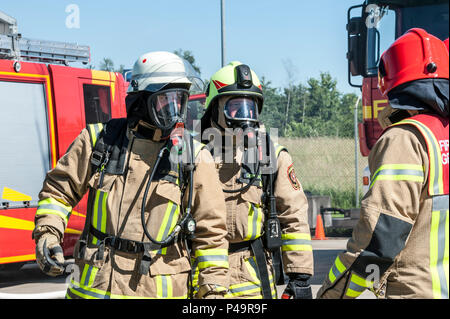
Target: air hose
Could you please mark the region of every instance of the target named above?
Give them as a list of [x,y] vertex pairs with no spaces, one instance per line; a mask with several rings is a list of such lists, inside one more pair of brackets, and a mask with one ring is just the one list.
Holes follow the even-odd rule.
[[[190,172],[189,190],[188,201],[188,207],[186,208],[186,212],[175,226],[172,231],[164,240],[160,241],[153,238],[148,231],[145,220],[145,208],[147,200],[149,189],[152,181],[162,158],[164,155],[165,151],[169,151],[168,145],[164,145],[160,151],[147,183],[146,186],[143,197],[141,211],[141,222],[144,232],[146,236],[152,243],[163,246],[167,246],[171,244],[180,231],[184,228],[186,228],[185,230],[188,235],[193,235],[195,228],[195,221],[191,215],[192,196],[193,188],[193,170],[191,167]],[[191,158],[192,156],[192,150],[191,152]]]
[[[223,189],[223,192],[226,193],[236,193],[246,191],[254,182],[258,177],[260,172],[260,168],[262,157],[262,149],[260,141],[260,138],[258,138],[258,148],[260,157],[257,162],[257,165],[256,172],[252,178],[251,178],[247,184],[239,189],[233,190],[227,190]],[[243,128],[243,130],[244,132],[246,128]]]

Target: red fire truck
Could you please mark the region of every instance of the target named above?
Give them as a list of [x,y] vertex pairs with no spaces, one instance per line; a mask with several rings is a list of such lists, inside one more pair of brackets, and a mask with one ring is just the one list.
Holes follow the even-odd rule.
[[[123,74],[67,66],[71,62],[89,63],[90,51],[89,47],[71,43],[45,41],[22,38],[18,32],[16,20],[0,11],[0,205],[0,269],[18,269],[26,262],[35,260],[35,245],[31,237],[38,200],[38,195],[47,171],[54,167],[57,161],[66,151],[69,146],[87,124],[107,121],[112,118],[126,117],[125,98],[131,74],[131,69]],[[72,257],[74,246],[80,235],[85,223],[87,196],[73,209],[65,232],[63,246],[65,256]],[[189,103],[190,121],[187,125],[192,130],[192,120],[200,118],[202,108],[198,103],[204,102],[204,95],[191,95]],[[189,63],[185,61],[191,78],[196,83],[195,87],[201,92],[203,88],[200,76],[195,73]]]
[[[388,103],[387,97],[382,95],[377,86],[377,69],[381,54],[399,37],[411,28],[420,27],[442,40],[449,38],[449,0],[366,0],[362,5],[349,7],[347,28],[348,34],[348,50],[347,54],[349,85],[362,88],[363,122],[359,126],[360,151],[363,156],[368,156],[370,151],[382,132],[377,120],[378,114]],[[363,76],[362,84],[354,83],[355,76]],[[352,15],[355,11],[358,15]]]
[[[42,41],[23,38],[17,32],[17,25],[14,19],[0,12],[0,202],[0,268],[17,268],[25,262],[35,260],[35,246],[31,236],[38,199],[38,195],[47,171],[54,167],[57,161],[65,152],[70,144],[87,124],[107,121],[111,118],[126,116],[124,103],[127,85],[121,74],[66,66],[71,62],[88,63],[90,58],[89,47],[69,43]],[[64,237],[63,248],[66,256],[72,256],[73,247],[79,236],[84,225],[86,209],[86,197],[73,209]]]
[[[377,119],[379,113],[388,103],[387,97],[382,95],[377,86],[377,68],[381,54],[399,37],[412,28],[421,27],[444,41],[449,35],[449,4],[447,0],[366,0],[363,4],[350,7],[347,14],[348,22],[347,26],[348,36],[348,78],[350,86],[362,88],[362,111],[363,117],[362,122],[358,124],[360,151],[363,156],[367,156],[379,137],[382,131]],[[368,167],[365,167],[363,177],[363,192],[365,193],[368,189],[370,174]],[[362,83],[354,83],[355,76],[362,76]]]

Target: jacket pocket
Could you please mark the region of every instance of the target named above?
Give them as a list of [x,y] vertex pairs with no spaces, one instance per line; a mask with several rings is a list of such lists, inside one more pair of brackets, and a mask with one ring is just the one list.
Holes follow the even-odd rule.
[[[75,258],[75,263],[76,267],[73,276],[73,280],[83,287],[92,287],[99,271],[104,265],[109,255],[109,247],[104,247],[104,252],[102,258],[99,258],[98,251],[98,247],[92,247],[86,246],[84,250],[84,254],[83,258]],[[78,253],[80,241],[78,241],[74,249]]]
[[156,187],[156,194],[178,205],[180,205],[181,201],[181,191],[179,186],[175,184],[165,180],[160,180],[159,182],[158,180],[158,184]]
[[[151,204],[150,223],[150,227],[153,231],[151,232],[156,235],[154,238],[158,241],[164,241],[167,237],[171,235],[176,225],[180,218],[181,213],[181,192],[179,186],[164,180],[160,180],[157,185],[155,192],[158,196]],[[168,247],[157,250],[157,254],[166,255]],[[151,210],[155,209],[155,211]]]
[[187,256],[179,257],[156,255],[154,260],[150,266],[150,275],[154,276],[159,275],[172,275],[187,272],[191,270],[191,266]]
[[247,191],[241,194],[242,202],[238,204],[240,206],[238,219],[243,226],[243,240],[252,240],[261,237],[264,220],[264,215],[263,210],[261,204],[262,189],[255,186],[251,186]]
[[88,182],[88,184],[91,188],[108,192],[111,190],[118,176],[119,175],[106,174],[106,172],[103,176],[103,180],[101,182],[101,176],[100,172],[95,172],[91,177]]
[[262,196],[263,192],[262,189],[256,186],[250,186],[245,192],[241,192],[241,197],[243,201],[249,202],[260,206],[262,203]]

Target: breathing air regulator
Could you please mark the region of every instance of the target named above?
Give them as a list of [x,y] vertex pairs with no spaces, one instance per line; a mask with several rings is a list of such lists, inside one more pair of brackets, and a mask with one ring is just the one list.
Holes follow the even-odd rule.
[[[155,163],[152,170],[144,192],[141,208],[141,222],[145,235],[152,243],[163,246],[167,246],[173,243],[177,236],[181,233],[185,239],[189,240],[194,238],[196,227],[196,222],[191,213],[192,204],[193,182],[194,161],[193,142],[192,138],[184,128],[183,122],[178,122],[175,127],[166,143],[162,147],[159,152]],[[158,241],[152,237],[147,228],[145,218],[145,208],[147,201],[148,194],[150,186],[160,166],[162,159],[169,161],[172,167],[177,167],[180,178],[185,174],[188,181],[183,183],[181,195],[182,199],[185,192],[185,188],[188,183],[189,190],[187,206],[184,211],[182,204],[180,208],[184,213],[169,235],[164,240]],[[183,155],[188,157],[187,162],[182,161]]]

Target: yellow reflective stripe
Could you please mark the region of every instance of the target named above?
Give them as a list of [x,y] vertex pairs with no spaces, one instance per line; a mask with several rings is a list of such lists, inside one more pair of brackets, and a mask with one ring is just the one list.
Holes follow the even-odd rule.
[[346,268],[337,256],[334,264],[331,268],[328,275],[330,282],[333,283],[336,279],[338,277],[347,270],[346,269]]
[[430,237],[430,267],[432,283],[433,297],[436,299],[445,299],[449,297],[448,289],[449,291],[449,221],[448,196],[441,196],[433,196],[433,203],[431,224]]
[[[82,298],[89,299],[161,299],[158,297],[156,297],[132,296],[113,294],[110,292],[84,286],[77,282],[72,279],[69,285],[69,291],[74,294]],[[187,294],[175,297],[171,295],[170,299],[187,299]]]
[[372,177],[372,181],[370,187],[370,189],[377,180],[395,180],[399,181],[401,180],[410,181],[423,182],[425,178],[424,175],[425,170],[423,166],[414,164],[386,164],[379,167]]
[[82,275],[80,279],[80,282],[84,283],[86,282],[86,278],[87,272],[89,268],[89,265],[87,264],[86,263],[83,269]]
[[73,208],[69,205],[62,203],[59,201],[52,198],[47,198],[38,202],[38,207],[36,213],[37,216],[42,215],[50,214],[59,216],[67,223],[68,220],[70,216],[72,209]]
[[94,280],[99,269],[96,267],[92,266],[88,264],[85,264],[80,282],[84,284],[82,285],[85,287],[90,287],[93,285],[94,281]]
[[218,255],[228,255],[228,250],[226,249],[205,249],[203,250],[199,249],[195,251],[195,257],[203,256]]
[[308,233],[285,233],[287,234],[282,234],[282,240],[299,239],[307,240],[311,240],[311,235]]
[[247,234],[245,238],[244,237],[244,241],[251,240],[258,238],[261,236],[262,221],[263,214],[260,205],[251,203],[248,203],[249,205],[248,219]]
[[441,160],[442,156],[441,153],[440,146],[433,133],[429,128],[422,123],[416,120],[410,119],[405,119],[393,125],[409,124],[414,125],[421,132],[425,139],[427,144],[428,150],[430,167],[429,170],[429,187],[428,191],[430,196],[437,195],[442,195],[444,192],[443,167],[441,164]]
[[201,150],[202,150],[203,147],[205,147],[205,144],[202,143],[197,141],[194,139],[193,138],[194,154],[194,158],[196,158]]
[[285,149],[285,147],[277,143],[274,143],[275,153],[276,157],[278,157],[281,151]]
[[[249,294],[257,292],[261,294],[262,293],[261,282],[256,271],[257,267],[256,261],[255,257],[251,257],[244,261],[244,263],[249,273],[253,279],[253,282],[248,282],[241,285],[234,285],[229,287],[229,293],[235,296],[239,296],[245,294]],[[271,289],[272,297],[276,300],[276,290],[275,285],[273,280],[273,276],[271,272],[269,272],[269,280]]]
[[196,263],[196,259],[195,258],[191,258],[191,262],[193,273],[192,281],[192,285],[194,289],[194,293],[197,293],[199,288],[198,284],[199,274],[200,272],[198,267]]
[[229,268],[228,255],[228,251],[225,249],[209,249],[205,250],[195,250],[195,264],[199,270],[209,267],[218,267]]
[[350,278],[350,282],[346,292],[346,295],[349,297],[356,298],[362,294],[366,289],[371,288],[373,287],[373,283],[369,281],[366,280],[358,275],[354,273],[352,273]]
[[219,285],[216,285],[214,290],[217,292],[222,292],[227,291],[227,288],[224,287]]
[[282,247],[282,251],[312,251],[312,245],[304,244],[306,245],[283,245]]
[[103,130],[103,124],[101,123],[98,123],[94,124],[88,124],[87,128],[91,138],[92,147],[95,147],[99,133]]
[[312,251],[311,237],[309,233],[291,233],[287,234],[282,234],[282,251]]
[[246,283],[242,283],[230,286],[225,298],[228,298],[239,297],[246,294],[259,293],[259,295],[254,297],[257,298],[262,298],[261,292],[261,288],[259,285],[252,282],[244,282]]
[[[165,212],[164,217],[156,238],[157,241],[161,241],[167,238],[175,227],[178,220],[179,212],[179,206],[173,202],[169,201]],[[165,255],[167,252],[167,246],[157,251],[158,254]]]
[[[94,208],[92,219],[92,225],[98,230],[104,233],[106,232],[107,207],[107,203],[108,193],[99,190],[96,191],[96,196],[94,202]],[[95,237],[93,237],[93,244],[97,244],[99,240]]]
[[170,276],[171,275],[159,275],[155,277],[157,287],[157,291],[156,292],[157,298],[163,298],[165,299],[174,297],[173,296],[173,289],[172,280]]
[[349,288],[348,288],[346,292],[346,295],[349,297],[355,298],[359,297],[362,293],[363,292],[356,291]]

